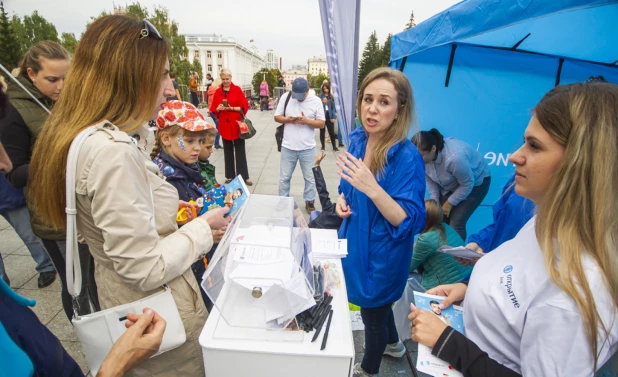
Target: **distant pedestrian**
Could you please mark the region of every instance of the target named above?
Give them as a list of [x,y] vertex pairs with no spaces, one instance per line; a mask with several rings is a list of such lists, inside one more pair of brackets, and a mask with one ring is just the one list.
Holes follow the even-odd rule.
[[199,105],[199,100],[197,92],[198,88],[198,82],[199,76],[198,72],[194,72],[192,78],[191,76],[189,85],[190,95],[190,102],[196,107],[200,106]]
[[171,74],[169,74],[172,81],[173,87],[174,85],[175,96],[169,97],[167,99],[168,101],[173,100],[181,100],[181,96],[179,90],[179,85],[176,80],[176,74],[172,72],[169,73]]
[[327,129],[328,131],[331,144],[332,142],[333,151],[340,151],[337,147],[336,140],[336,136],[334,130],[334,122],[336,122],[336,118],[337,112],[336,112],[334,100],[331,91],[331,87],[329,82],[326,79],[321,88],[322,93],[319,96],[322,102],[324,109],[325,117],[325,121],[326,127],[320,129],[320,133],[321,149],[323,152],[325,149],[325,135]]
[[[217,77],[209,87],[207,92],[208,98],[208,105],[212,104],[215,92],[221,85],[221,78]],[[222,149],[220,142],[220,135],[218,132],[215,138],[215,142],[214,146],[216,150]],[[217,130],[219,129],[218,122],[218,118],[216,112],[209,111],[211,117],[215,123]]]
[[263,111],[268,109],[269,88],[268,84],[265,79],[261,82],[260,87],[260,110]]
[[[303,78],[297,78],[293,83],[291,93],[285,93],[281,98],[275,114],[275,122],[285,124],[281,153],[279,189],[279,196],[289,196],[291,177],[299,160],[305,183],[304,190],[305,209],[310,213],[315,210],[316,187],[312,170],[315,158],[315,129],[324,128],[325,118],[323,106],[319,98],[311,94],[307,80]],[[287,100],[290,95],[292,96],[289,101]]]

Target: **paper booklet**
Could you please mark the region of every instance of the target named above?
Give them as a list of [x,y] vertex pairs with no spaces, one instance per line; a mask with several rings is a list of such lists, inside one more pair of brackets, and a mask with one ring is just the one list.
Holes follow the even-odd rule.
[[226,206],[230,208],[228,215],[230,215],[239,209],[246,201],[251,194],[247,188],[242,177],[239,175],[229,183],[224,185],[217,184],[212,186],[205,196],[202,198],[198,199],[197,204],[203,207],[199,215],[201,215],[209,210]]
[[464,247],[459,247],[443,246],[438,249],[438,251],[444,253],[460,258],[474,260],[480,258],[482,255],[472,250],[468,249]]
[[[438,306],[446,297],[436,296],[414,291],[415,307],[432,312],[441,320],[464,335],[463,308],[459,306],[452,305],[441,311]],[[456,370],[447,362],[436,357],[431,354],[432,349],[419,343],[418,346],[418,356],[416,366],[417,370],[435,376],[463,377],[463,374]]]

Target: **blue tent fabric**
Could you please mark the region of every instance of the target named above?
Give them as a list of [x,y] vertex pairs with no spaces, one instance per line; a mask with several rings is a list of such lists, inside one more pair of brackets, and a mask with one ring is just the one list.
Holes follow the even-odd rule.
[[618,1],[566,0],[557,1],[523,0],[466,0],[408,30],[393,36],[391,43],[391,67],[401,69],[411,82],[414,94],[419,129],[437,128],[446,137],[454,137],[467,142],[480,151],[491,167],[492,184],[484,202],[468,222],[468,234],[475,233],[491,223],[491,207],[500,197],[502,187],[513,174],[514,168],[507,158],[521,145],[524,131],[530,119],[534,107],[546,92],[556,85],[585,81],[591,76],[603,75],[609,82],[618,83],[618,42],[613,27],[618,21]]

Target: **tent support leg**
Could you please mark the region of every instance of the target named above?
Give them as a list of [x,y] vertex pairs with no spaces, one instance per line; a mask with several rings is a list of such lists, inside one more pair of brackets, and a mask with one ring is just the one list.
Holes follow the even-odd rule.
[[403,72],[406,64],[407,58],[407,56],[404,56],[402,60],[401,67],[398,69],[402,72]]
[[564,58],[560,58],[557,72],[556,77],[555,86],[556,86],[560,85],[561,74],[564,61]]
[[452,69],[453,64],[455,55],[455,52],[457,48],[457,44],[453,44],[451,48],[451,50],[448,68],[445,83],[445,87],[448,87],[449,85]]

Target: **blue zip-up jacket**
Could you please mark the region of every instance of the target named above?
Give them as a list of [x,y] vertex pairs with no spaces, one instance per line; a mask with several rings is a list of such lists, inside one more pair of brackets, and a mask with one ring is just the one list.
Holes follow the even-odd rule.
[[319,97],[322,101],[324,98],[327,98],[327,103],[323,105],[325,114],[328,112],[330,120],[335,119],[337,114],[333,96],[331,95],[328,99],[323,93],[319,95]]
[[[342,223],[338,237],[348,239],[348,255],[342,261],[347,287],[348,301],[364,308],[371,308],[393,303],[400,298],[406,285],[413,250],[414,236],[424,230],[426,217],[424,197],[426,187],[424,163],[420,154],[416,148],[410,141],[406,140],[390,148],[387,154],[387,163],[382,173],[378,174],[377,182],[404,210],[408,216],[397,228],[389,223],[379,211],[375,204],[363,193],[353,188],[351,184],[342,179],[338,191],[344,195],[353,214]],[[366,152],[367,138],[364,128],[358,128],[350,134],[350,145],[348,151],[357,158],[362,158]]]
[[17,189],[10,185],[6,178],[4,174],[0,174],[0,213],[16,209],[26,205],[23,189]]
[[153,160],[167,181],[177,189],[180,200],[188,202],[191,200],[195,200],[206,195],[206,190],[201,186],[207,182],[201,175],[201,170],[198,164],[187,165],[174,159],[162,150]]
[[47,327],[43,325],[35,314],[28,306],[34,306],[36,302],[18,295],[0,278],[0,376],[23,377],[84,377],[80,368],[63,347],[60,341]]
[[468,243],[475,242],[482,248],[484,252],[489,252],[495,249],[503,243],[514,238],[522,227],[532,218],[535,213],[535,206],[533,202],[517,194],[512,186],[514,181],[514,175],[505,185],[502,192],[502,196],[498,200],[492,207],[493,215],[493,223],[489,225],[476,234],[469,236]]

